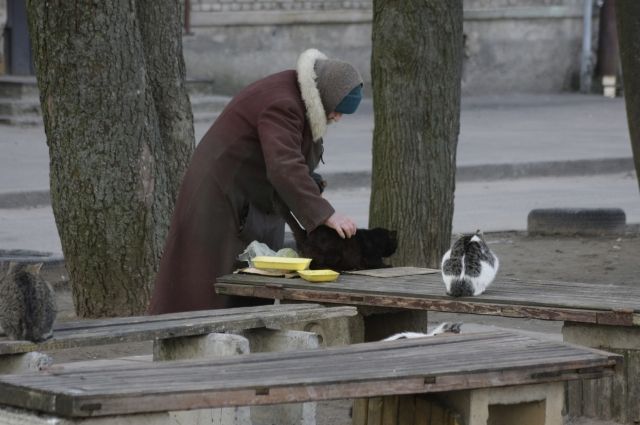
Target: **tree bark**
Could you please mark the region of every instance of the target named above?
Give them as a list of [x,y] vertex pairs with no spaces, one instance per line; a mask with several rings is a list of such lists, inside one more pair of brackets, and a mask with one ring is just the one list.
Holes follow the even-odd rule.
[[392,260],[393,265],[406,265],[439,267],[441,257],[450,245],[455,184],[456,151],[459,129],[463,34],[462,0],[447,1],[433,0],[418,1],[388,0],[374,0],[372,70],[374,108],[373,171],[369,227],[381,226],[398,231],[399,248]]
[[185,74],[181,48],[181,26],[178,0],[162,2],[120,0],[106,1],[78,0],[73,2],[28,0],[27,7],[45,129],[50,156],[50,178],[52,206],[72,287],[76,313],[81,317],[94,317],[139,314],[145,311],[150,294],[150,286],[158,264],[180,180],[194,146],[192,116],[184,82]]
[[640,190],[640,71],[640,0],[618,0],[615,4],[619,46],[623,78],[623,89],[626,105],[627,117],[636,174]]

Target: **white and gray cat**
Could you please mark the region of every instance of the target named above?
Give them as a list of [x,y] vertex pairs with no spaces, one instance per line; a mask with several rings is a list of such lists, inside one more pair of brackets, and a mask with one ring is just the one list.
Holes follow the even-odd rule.
[[42,342],[52,337],[52,329],[56,314],[55,292],[49,283],[40,276],[41,263],[35,264],[19,264],[11,262],[6,272],[0,279],[0,326],[9,338],[17,340],[27,340],[35,342]]
[[382,341],[391,341],[401,339],[408,339],[424,337],[429,337],[447,333],[452,333],[456,334],[460,333],[461,328],[462,324],[461,322],[452,323],[448,322],[444,322],[428,333],[406,332],[398,333],[384,339]]
[[476,296],[482,294],[493,281],[499,268],[499,261],[496,255],[490,250],[481,233],[478,229],[475,234],[464,235],[456,240],[442,258],[441,269],[447,294],[454,297],[469,296]]

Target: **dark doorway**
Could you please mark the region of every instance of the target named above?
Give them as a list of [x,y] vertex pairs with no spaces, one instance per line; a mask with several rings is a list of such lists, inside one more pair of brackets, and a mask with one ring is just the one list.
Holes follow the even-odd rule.
[[4,32],[4,54],[6,65],[6,73],[12,75],[34,75],[34,70],[27,22],[26,7],[26,0],[7,0],[7,20]]

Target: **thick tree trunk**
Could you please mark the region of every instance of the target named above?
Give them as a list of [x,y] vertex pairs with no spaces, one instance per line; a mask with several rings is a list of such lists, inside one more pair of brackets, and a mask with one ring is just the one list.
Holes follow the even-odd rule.
[[615,4],[619,45],[623,77],[623,84],[629,130],[637,178],[640,189],[640,63],[640,0],[618,0]]
[[50,156],[50,176],[52,205],[72,286],[75,306],[79,316],[88,317],[138,314],[145,311],[150,293],[150,286],[162,249],[179,181],[194,145],[192,119],[184,82],[184,67],[181,52],[180,17],[177,0],[153,5],[126,0],[100,2],[85,0],[71,2],[29,0],[27,4],[37,77]]
[[374,0],[372,69],[375,121],[373,148],[373,170],[370,215],[370,227],[381,226],[398,230],[399,248],[392,260],[394,265],[439,266],[441,256],[449,246],[451,235],[455,181],[456,152],[459,127],[463,32],[462,0],[445,1],[431,0],[418,2],[398,0]]

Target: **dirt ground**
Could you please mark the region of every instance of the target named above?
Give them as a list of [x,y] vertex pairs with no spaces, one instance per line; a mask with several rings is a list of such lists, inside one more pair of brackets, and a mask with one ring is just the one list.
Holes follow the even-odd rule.
[[[523,232],[485,233],[485,238],[500,259],[499,277],[586,282],[600,282],[624,285],[640,285],[640,262],[637,257],[640,252],[640,227],[630,225],[626,234],[621,236],[574,237],[548,236],[529,236]],[[466,324],[478,324],[514,328],[559,336],[561,323],[540,321],[438,313],[430,313],[429,322],[434,323],[446,320],[461,320]],[[67,350],[51,353],[57,363],[98,358],[110,358],[151,353],[151,343],[116,345],[77,350]],[[60,321],[76,320],[63,266],[47,268],[47,278],[56,283]],[[319,424],[341,425],[350,423],[348,401],[319,403],[318,410]],[[604,425],[607,423],[584,419],[570,423],[574,425]]]

